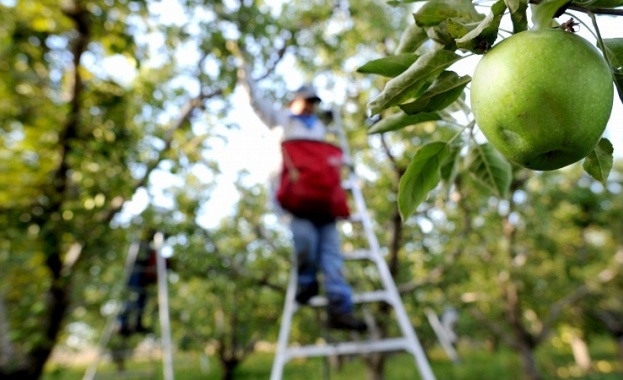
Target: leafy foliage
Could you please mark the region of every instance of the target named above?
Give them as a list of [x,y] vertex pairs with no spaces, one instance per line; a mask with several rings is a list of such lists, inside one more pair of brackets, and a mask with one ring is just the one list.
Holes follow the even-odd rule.
[[[119,286],[128,243],[146,227],[164,231],[176,265],[170,281],[174,341],[180,349],[201,350],[218,347],[222,365],[234,368],[260,338],[274,341],[289,267],[289,238],[266,206],[268,196],[243,177],[236,188],[241,202],[220,225],[208,229],[198,223],[221,171],[212,147],[223,143],[230,124],[226,117],[234,97],[238,62],[229,49],[234,41],[251,53],[266,96],[278,102],[285,98],[291,79],[275,68],[287,66],[327,90],[344,110],[343,123],[359,169],[365,169],[364,191],[377,233],[414,325],[425,326],[423,307],[439,310],[449,303],[461,310],[459,332],[477,341],[487,338],[513,346],[527,337],[536,343],[565,324],[583,327],[587,333],[605,334],[604,324],[583,325],[590,310],[605,310],[614,317],[621,315],[619,267],[612,254],[620,244],[621,196],[616,183],[607,183],[609,152],[604,140],[588,161],[604,179],[605,188],[577,171],[530,174],[511,166],[480,140],[469,121],[459,121],[462,114],[469,116],[464,94],[470,79],[451,66],[491,45],[502,5],[481,14],[469,1],[436,2],[416,18],[405,6],[422,6],[427,2],[393,1],[394,9],[379,1],[337,2],[295,0],[273,7],[263,2],[180,1],[184,22],[153,14],[159,1],[75,1],[27,0],[0,4],[0,173],[8,186],[0,187],[0,266],[0,301],[8,307],[0,316],[0,330],[8,326],[11,352],[0,351],[0,374],[22,378],[42,369],[54,344],[74,335],[73,325],[89,330],[90,343],[96,342],[110,308],[112,290]],[[502,18],[510,15],[515,33],[527,29],[528,1],[508,0]],[[388,77],[397,85],[379,98],[379,121],[366,130],[366,101],[377,98]],[[293,339],[314,340],[315,318],[306,315],[294,325]],[[349,269],[356,290],[365,290],[381,281],[367,270]],[[345,223],[346,248],[365,245],[364,233],[359,225]],[[620,91],[620,40],[605,41]],[[504,291],[519,288],[520,310],[512,315]],[[565,304],[566,296],[587,288],[591,288],[582,305]],[[435,345],[435,336],[426,326],[417,331],[426,348]],[[585,7],[618,7],[620,0],[598,0]],[[526,330],[516,335],[508,316],[518,316]],[[148,205],[134,212],[126,201],[144,198]],[[598,280],[605,270],[615,275],[607,283]],[[354,73],[356,66],[372,58],[374,63]],[[77,46],[85,47],[77,65],[74,61]],[[612,174],[619,179],[622,169],[613,162]],[[119,70],[106,69],[112,60],[121,62]],[[549,306],[563,304],[556,315]],[[383,317],[383,304],[376,311]]]
[[455,72],[449,71],[444,71],[438,76],[428,89],[412,102],[399,105],[405,114],[411,115],[415,115],[426,112],[431,112],[441,110],[445,108],[457,100],[471,79],[469,76],[460,77]]
[[440,178],[440,168],[444,158],[448,153],[447,144],[442,142],[436,142],[425,145],[417,151],[414,157],[400,181],[400,186],[398,202],[400,211],[403,219],[414,212],[417,207],[425,198],[428,192],[436,186]]
[[607,178],[612,168],[613,164],[612,153],[613,155],[613,148],[611,143],[608,139],[602,138],[594,149],[587,157],[583,164],[584,170],[594,178],[600,181],[605,186]]
[[507,195],[511,182],[511,166],[495,148],[489,144],[473,145],[466,156],[466,165],[469,169],[470,174],[480,182],[494,194],[499,197],[503,198]]
[[[358,69],[361,74],[374,74],[390,77],[380,93],[369,101],[368,108],[372,114],[383,114],[378,126],[371,126],[369,133],[395,132],[408,126],[431,120],[428,115],[433,112],[442,118],[436,123],[443,127],[445,121],[454,122],[456,111],[466,107],[461,97],[469,86],[470,75],[460,76],[449,69],[471,54],[485,54],[499,39],[501,20],[508,16],[513,26],[513,34],[528,29],[528,15],[531,15],[534,28],[548,28],[571,4],[565,0],[550,0],[537,2],[529,9],[527,0],[500,0],[488,5],[490,11],[485,15],[481,14],[470,0],[432,0],[417,3],[413,16],[415,23],[405,28],[395,54],[369,62]],[[500,164],[505,158],[494,154],[493,148],[482,144],[473,132],[469,122],[464,132],[470,138],[463,140],[465,149],[454,158],[465,161],[464,167],[483,183],[495,195],[505,197],[511,178],[511,164]],[[595,162],[612,161],[612,153],[597,146],[587,158],[584,166],[588,174],[600,181],[607,180],[609,165],[600,165],[601,171],[596,169]],[[601,39],[612,68],[614,81],[621,97],[621,76],[620,39]],[[429,178],[425,185],[409,182],[414,188],[402,186],[400,190],[416,194],[418,200],[426,198],[421,189],[432,191],[436,186],[430,181],[443,179],[435,176]],[[415,212],[415,207],[406,207],[404,202],[401,207],[403,219]],[[575,10],[586,10],[597,6],[593,2],[586,4],[574,4]],[[495,173],[485,170],[490,158],[495,162]],[[393,6],[405,6],[407,2],[392,2]],[[618,3],[603,3],[608,7],[618,7]],[[401,195],[398,199],[410,199],[411,195]],[[416,58],[409,67],[405,67],[412,58]]]
[[613,39],[603,39],[603,43],[605,47],[606,54],[613,71],[613,78],[620,98],[623,103],[623,38],[615,38]]
[[369,62],[358,69],[358,72],[369,74],[377,74],[392,78],[401,74],[405,71],[419,58],[418,55],[411,53],[406,53],[379,59]]
[[393,114],[379,121],[372,126],[369,131],[370,134],[387,132],[400,129],[409,126],[414,125],[428,121],[439,120],[442,118],[436,113],[433,112],[429,113],[422,113],[412,116],[408,115],[405,113]]
[[460,59],[460,57],[454,53],[446,50],[436,50],[436,51],[423,55],[416,60],[414,64],[398,76],[389,81],[381,94],[370,102],[370,107],[372,114],[376,114],[394,105],[401,104],[406,100],[416,97],[426,88],[431,84],[432,79],[441,74],[447,68]]

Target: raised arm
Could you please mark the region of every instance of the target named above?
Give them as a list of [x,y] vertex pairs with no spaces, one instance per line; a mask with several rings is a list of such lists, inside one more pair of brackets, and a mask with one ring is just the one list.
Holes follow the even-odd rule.
[[287,116],[287,111],[276,106],[265,98],[259,89],[256,82],[252,78],[250,74],[251,70],[248,65],[244,65],[238,72],[239,81],[249,97],[250,103],[255,112],[265,125],[271,129],[278,126],[283,126],[284,120]]

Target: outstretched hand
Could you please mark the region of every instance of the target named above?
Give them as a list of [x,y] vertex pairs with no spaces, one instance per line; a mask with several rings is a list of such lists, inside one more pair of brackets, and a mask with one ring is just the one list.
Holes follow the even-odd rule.
[[229,40],[226,44],[227,50],[235,57],[239,59],[238,69],[237,74],[239,81],[243,81],[251,78],[251,74],[253,70],[252,64],[253,60],[244,49],[241,48],[237,41],[233,40]]

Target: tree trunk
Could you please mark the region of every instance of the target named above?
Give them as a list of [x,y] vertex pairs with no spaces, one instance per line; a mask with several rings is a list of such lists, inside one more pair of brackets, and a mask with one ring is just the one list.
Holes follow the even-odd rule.
[[3,366],[13,362],[13,355],[14,355],[11,341],[10,340],[10,327],[8,315],[4,300],[4,292],[0,296],[0,368]]
[[377,353],[369,355],[365,362],[367,370],[366,375],[366,380],[384,380],[384,373],[385,355],[382,353]]
[[48,308],[49,312],[46,322],[45,329],[46,333],[44,341],[31,351],[28,358],[29,374],[22,379],[39,379],[43,373],[44,367],[51,354],[61,330],[65,314],[69,306],[68,293],[69,285],[61,285],[59,280],[55,280],[48,293]]
[[[537,345],[537,341],[533,335],[527,330],[522,319],[523,311],[521,305],[519,291],[513,277],[510,273],[506,280],[501,281],[501,287],[506,305],[506,311],[509,324],[514,338],[514,342],[513,346],[520,355],[526,380],[540,380],[541,377],[538,371],[534,354],[534,349]],[[511,200],[508,214],[504,218],[502,231],[506,245],[508,264],[508,269],[513,267],[512,260],[516,257],[515,250],[515,245],[516,229],[509,219],[510,212],[514,209],[514,204]],[[511,193],[521,185],[523,181],[514,181],[511,185]]]
[[223,369],[222,377],[221,375],[222,380],[233,380],[234,378],[234,373],[239,363],[239,361],[234,359],[230,360],[225,360],[221,361],[221,366]]
[[6,371],[0,368],[0,378],[4,380],[24,380],[37,379],[37,377],[33,377],[28,368],[9,368]]
[[520,353],[525,376],[526,380],[540,380],[541,377],[538,371],[532,347],[524,342],[519,342],[518,348]]
[[68,173],[70,169],[68,156],[72,148],[71,143],[77,134],[80,112],[82,108],[81,97],[83,86],[80,67],[82,54],[86,51],[89,40],[91,23],[89,18],[90,13],[78,2],[69,2],[63,8],[63,13],[74,22],[77,35],[71,42],[73,59],[73,91],[70,101],[70,107],[63,130],[59,132],[58,141],[59,146],[60,162],[53,176],[51,186],[46,195],[49,201],[48,205],[42,205],[45,212],[37,222],[41,227],[42,241],[44,245],[45,263],[50,273],[51,284],[45,295],[46,312],[41,321],[42,337],[27,354],[24,365],[10,363],[0,368],[0,378],[5,379],[35,380],[41,377],[45,365],[51,354],[63,325],[64,318],[70,303],[69,297],[71,289],[70,281],[72,273],[63,273],[63,263],[62,259],[63,245],[61,237],[68,229],[57,218],[60,214],[64,203],[68,184]]
[[47,265],[50,270],[53,279],[45,297],[47,313],[42,317],[41,324],[41,329],[43,336],[29,352],[21,363],[10,362],[0,366],[0,379],[8,379],[35,380],[41,377],[46,363],[50,356],[55,345],[62,326],[65,315],[69,307],[69,293],[71,288],[67,277],[61,275],[60,257],[57,253],[48,255]]
[[526,380],[540,380],[541,378],[538,371],[533,351],[535,344],[534,339],[530,333],[526,330],[522,322],[522,311],[519,302],[519,294],[516,286],[512,283],[507,283],[504,289],[507,306],[507,315],[515,339],[515,346],[520,356]]

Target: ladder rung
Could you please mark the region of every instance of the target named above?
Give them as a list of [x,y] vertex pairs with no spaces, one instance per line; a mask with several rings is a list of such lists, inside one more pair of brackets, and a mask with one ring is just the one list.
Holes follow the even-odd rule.
[[[385,290],[378,290],[374,291],[355,294],[353,294],[353,302],[358,303],[385,302],[392,304],[388,294]],[[327,306],[328,302],[327,298],[323,296],[316,296],[309,300],[309,305],[315,307],[320,307]]]
[[344,251],[343,256],[345,260],[370,260],[372,259],[371,252],[368,250],[356,250],[354,251],[349,252],[345,252]]
[[353,160],[349,157],[343,157],[342,162],[342,166],[346,167],[352,170],[353,168],[354,170],[354,164]]
[[333,344],[327,344],[322,346],[312,345],[297,347],[291,347],[287,348],[286,353],[287,360],[298,357],[326,356],[356,354],[364,354],[378,352],[399,351],[403,350],[411,352],[409,341],[405,338],[389,338],[387,339],[372,341],[362,341],[344,342]]
[[101,371],[96,375],[95,379],[134,379],[153,379],[156,375],[155,370],[133,370],[131,371],[116,371],[113,373],[106,373]]
[[382,302],[386,302],[392,304],[388,293],[384,290],[378,290],[374,291],[355,294],[353,296],[353,302],[358,303]]
[[362,215],[358,213],[354,213],[349,216],[347,220],[351,222],[355,222],[358,223],[362,222],[363,218]]

